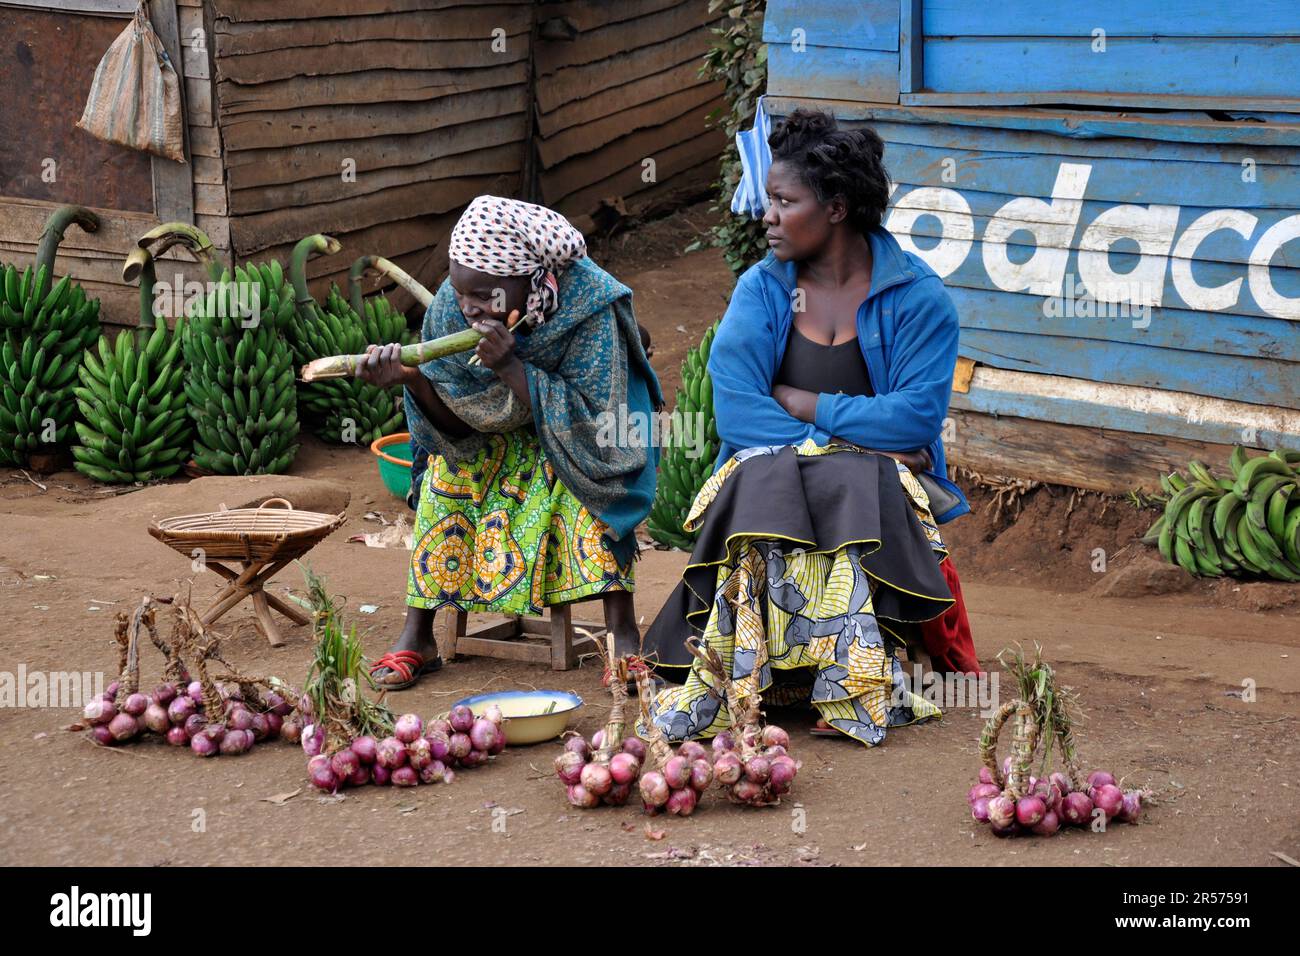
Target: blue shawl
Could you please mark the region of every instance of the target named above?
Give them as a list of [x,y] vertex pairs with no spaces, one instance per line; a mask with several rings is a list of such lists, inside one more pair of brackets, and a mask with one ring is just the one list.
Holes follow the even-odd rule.
[[[420,366],[439,396],[474,432],[459,440],[441,432],[429,422],[407,392],[405,402],[407,420],[414,442],[454,463],[469,460],[487,443],[487,435],[531,426],[559,479],[590,512],[609,526],[608,542],[620,564],[626,564],[637,551],[634,529],[647,516],[654,497],[658,456],[652,427],[649,442],[610,440],[610,421],[645,421],[664,404],[659,384],[642,346],[632,307],[632,291],[585,257],[558,273],[559,303],[557,310],[532,332],[516,335],[516,353],[524,363],[532,409],[523,406],[508,386],[487,368],[467,364],[473,351],[441,358]],[[422,335],[425,340],[464,330],[468,326],[448,280],[443,282],[425,314]]]

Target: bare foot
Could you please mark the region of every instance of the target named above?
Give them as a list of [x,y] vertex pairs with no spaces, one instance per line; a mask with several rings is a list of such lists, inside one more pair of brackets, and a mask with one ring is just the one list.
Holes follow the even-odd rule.
[[[435,670],[442,666],[437,645],[433,635],[433,625],[435,614],[434,610],[408,606],[404,626],[390,651],[413,651],[426,662],[424,672]],[[408,682],[407,675],[388,667],[381,667],[373,673],[374,681],[381,686],[389,686]]]
[[614,635],[615,653],[619,656],[627,656],[637,654],[641,651],[641,635],[637,625],[633,593],[626,591],[613,591],[606,594],[603,600],[606,627]]

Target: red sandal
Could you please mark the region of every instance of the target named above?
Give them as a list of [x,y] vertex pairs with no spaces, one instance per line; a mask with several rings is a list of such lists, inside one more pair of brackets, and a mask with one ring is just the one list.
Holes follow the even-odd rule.
[[[636,655],[628,655],[627,660],[629,675],[628,686],[630,691],[635,688],[636,673],[650,671],[650,666],[644,659]],[[611,676],[609,668],[605,667],[602,672],[602,686],[609,687]]]
[[401,690],[413,686],[422,675],[439,670],[442,666],[442,658],[437,655],[430,659],[426,659],[416,651],[410,650],[388,651],[370,666],[370,672],[373,679],[377,671],[385,669],[399,675],[401,679],[395,683],[376,681],[377,686],[384,690]]

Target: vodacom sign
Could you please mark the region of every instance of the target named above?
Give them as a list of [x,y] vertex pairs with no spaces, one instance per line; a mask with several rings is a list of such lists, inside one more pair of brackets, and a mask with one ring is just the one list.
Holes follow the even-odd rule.
[[[1173,205],[1117,205],[1107,209],[1087,225],[1078,243],[1074,243],[1092,165],[1061,163],[1049,200],[1020,196],[1001,206],[989,221],[981,242],[984,268],[993,285],[1004,291],[1060,297],[1070,252],[1077,249],[1079,278],[1097,298],[1137,306],[1162,306],[1165,293],[1167,264],[1175,290],[1190,310],[1227,311],[1237,303],[1245,280],[1259,310],[1277,318],[1300,319],[1300,297],[1288,297],[1275,290],[1270,273],[1271,260],[1286,243],[1300,237],[1300,213],[1281,219],[1255,237],[1259,217],[1241,209],[1215,209],[1202,214],[1176,236],[1181,207]],[[906,250],[916,253],[944,278],[964,264],[975,238],[974,218],[966,198],[953,188],[919,187],[906,194],[893,206],[887,226]],[[1234,232],[1251,245],[1243,275],[1217,285],[1203,285],[1194,278],[1191,266],[1204,239],[1221,230]],[[1108,254],[1113,243],[1126,238],[1138,242],[1141,256],[1135,270],[1119,274],[1111,268]],[[942,238],[930,249],[917,248],[909,233],[922,216],[933,216],[941,222]],[[1008,240],[1016,232],[1030,232],[1037,246],[1026,262],[1013,262],[1008,254]]]

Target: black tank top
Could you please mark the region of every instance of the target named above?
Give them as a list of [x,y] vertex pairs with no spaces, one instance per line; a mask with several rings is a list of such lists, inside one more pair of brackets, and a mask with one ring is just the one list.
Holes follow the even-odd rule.
[[834,345],[826,345],[812,341],[796,329],[792,324],[786,350],[774,383],[819,393],[873,396],[874,392],[868,369],[857,338]]

